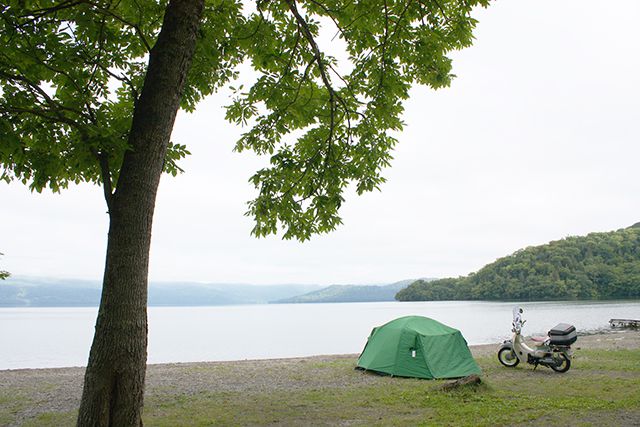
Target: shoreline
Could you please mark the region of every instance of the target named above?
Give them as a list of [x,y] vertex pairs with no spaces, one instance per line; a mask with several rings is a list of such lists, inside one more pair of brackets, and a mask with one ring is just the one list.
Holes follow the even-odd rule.
[[[582,343],[586,342],[590,348],[608,348],[612,349],[633,348],[640,348],[640,330],[628,329],[612,329],[608,330],[586,331],[578,334],[578,341],[571,347],[575,350],[580,350]],[[147,369],[166,366],[182,366],[187,367],[201,365],[237,364],[248,363],[282,363],[306,360],[319,360],[358,358],[359,353],[346,353],[344,354],[326,354],[302,356],[271,358],[224,360],[176,362],[147,363]],[[9,373],[44,371],[85,370],[86,366],[64,366],[58,367],[16,368],[0,369],[0,379],[2,374]],[[500,343],[475,344],[468,346],[474,357],[485,357],[490,354],[496,353]]]

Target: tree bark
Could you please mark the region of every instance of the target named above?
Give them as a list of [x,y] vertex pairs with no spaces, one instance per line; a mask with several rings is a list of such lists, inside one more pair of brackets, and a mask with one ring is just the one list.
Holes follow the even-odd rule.
[[125,155],[115,192],[110,200],[110,223],[102,295],[86,373],[78,421],[78,426],[137,426],[141,424],[147,352],[147,281],[152,222],[157,190],[170,137],[194,51],[204,4],[204,0],[171,0],[166,9],[162,28],[157,41],[150,53],[148,67],[141,95],[135,106],[129,140],[131,148]]

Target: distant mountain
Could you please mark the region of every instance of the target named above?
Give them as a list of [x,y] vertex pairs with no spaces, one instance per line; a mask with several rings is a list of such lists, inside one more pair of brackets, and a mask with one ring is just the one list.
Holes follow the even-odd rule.
[[[320,289],[320,285],[265,285],[188,283],[178,282],[152,282],[149,287],[148,306],[199,306],[245,304],[262,304],[277,299],[285,298]],[[18,276],[10,278],[0,283],[0,307],[67,307],[98,306],[101,290],[101,283],[97,281],[36,278]]]
[[210,284],[188,283],[152,283],[149,290],[149,306],[176,306],[250,304],[265,304],[275,299],[280,299],[319,289],[321,285],[258,285],[236,284]]
[[[347,302],[365,302],[388,301],[393,301],[396,293],[416,280],[410,279],[387,285],[334,285],[318,290],[310,292],[305,294],[273,301],[275,303],[324,303]],[[422,279],[425,280],[434,280],[432,279]]]
[[525,248],[485,266],[477,272],[464,277],[442,279],[430,282],[417,281],[399,292],[396,297],[400,301],[444,300],[585,300],[640,298],[640,222],[630,227],[610,232],[591,233],[585,236],[569,237],[543,245]]
[[0,283],[0,307],[58,307],[62,306],[69,307],[97,306],[100,298],[101,290],[98,282],[71,280],[67,282],[47,279],[31,279],[13,276]]

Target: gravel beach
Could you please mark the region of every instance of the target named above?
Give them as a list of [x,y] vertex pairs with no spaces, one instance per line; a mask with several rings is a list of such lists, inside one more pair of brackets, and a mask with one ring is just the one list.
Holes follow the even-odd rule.
[[[149,365],[147,371],[146,398],[165,393],[169,390],[174,394],[190,395],[209,391],[250,392],[292,391],[308,389],[329,389],[356,383],[367,384],[377,381],[377,377],[370,375],[337,376],[317,375],[312,374],[320,362],[329,362],[340,359],[352,359],[355,365],[358,354],[349,354],[283,359],[255,360],[224,362],[208,362]],[[84,367],[48,369],[24,369],[0,371],[0,389],[25,396],[32,403],[17,411],[13,411],[16,418],[14,425],[19,425],[43,412],[65,412],[77,409],[81,393]],[[581,348],[598,349],[640,349],[640,331],[622,331],[603,334],[580,336],[573,348],[578,355]],[[486,357],[496,354],[497,344],[469,346],[475,357]],[[4,402],[0,398],[0,409]]]

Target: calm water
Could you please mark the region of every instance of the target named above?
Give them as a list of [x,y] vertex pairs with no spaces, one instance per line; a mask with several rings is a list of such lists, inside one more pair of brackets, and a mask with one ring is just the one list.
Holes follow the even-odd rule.
[[[513,302],[453,302],[306,304],[258,305],[213,307],[149,307],[149,363],[232,360],[292,357],[325,354],[360,353],[372,328],[404,315],[418,315],[427,316],[460,330],[470,344],[494,343],[509,336]],[[98,308],[0,308],[0,369],[82,366],[86,365]],[[560,321],[573,324],[582,332],[607,328],[609,318],[640,318],[640,301],[617,302],[537,302],[523,303],[526,334],[544,333]]]

